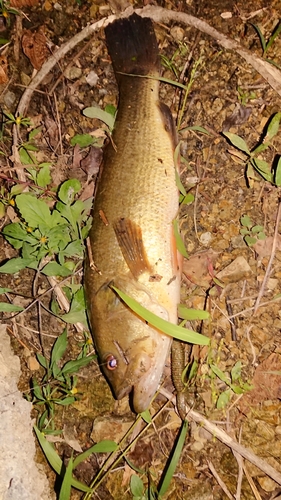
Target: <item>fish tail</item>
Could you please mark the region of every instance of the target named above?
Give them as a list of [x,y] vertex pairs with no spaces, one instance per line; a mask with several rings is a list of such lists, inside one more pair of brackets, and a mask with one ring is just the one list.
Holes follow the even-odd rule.
[[113,67],[117,81],[119,81],[121,77],[120,73],[144,75],[159,75],[160,64],[158,46],[152,22],[149,18],[143,18],[134,13],[134,14],[127,18],[122,18],[118,19],[105,28],[106,41],[109,54],[112,60]]

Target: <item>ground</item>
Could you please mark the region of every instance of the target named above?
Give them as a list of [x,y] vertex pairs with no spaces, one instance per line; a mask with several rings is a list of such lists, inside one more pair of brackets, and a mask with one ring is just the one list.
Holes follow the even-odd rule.
[[[271,465],[280,477],[281,427],[281,317],[279,304],[281,295],[280,195],[278,165],[281,137],[278,127],[281,97],[254,68],[233,50],[225,50],[216,38],[208,36],[194,27],[173,23],[154,23],[162,59],[163,77],[179,81],[189,87],[187,92],[168,84],[161,84],[161,99],[169,105],[177,122],[182,158],[179,177],[187,193],[195,197],[180,208],[180,227],[189,257],[184,261],[181,302],[190,308],[207,310],[210,314],[209,321],[189,321],[188,326],[211,338],[211,347],[195,347],[187,357],[197,368],[196,376],[189,379],[188,396],[193,411],[224,430],[235,440]],[[46,75],[43,82],[33,95],[25,115],[32,123],[13,130],[6,113],[15,113],[24,88],[29,84],[34,67],[38,70],[47,57],[86,26],[115,12],[119,2],[61,0],[58,4],[50,0],[25,6],[23,1],[13,4],[25,14],[4,11],[2,36],[11,42],[2,53],[4,58],[1,90],[2,120],[0,178],[3,209],[1,227],[18,220],[11,186],[27,187],[53,209],[56,187],[68,179],[78,178],[82,186],[77,195],[82,202],[92,196],[101,155],[99,147],[73,145],[72,138],[78,134],[92,134],[98,146],[103,143],[105,126],[99,119],[83,116],[81,109],[91,106],[117,105],[117,88],[101,30],[75,46]],[[20,389],[30,396],[31,379],[35,377],[39,384],[45,372],[36,362],[36,353],[49,357],[55,340],[67,325],[68,343],[64,361],[76,359],[80,352],[94,354],[90,338],[81,331],[81,319],[66,323],[57,317],[68,311],[56,305],[57,296],[46,275],[30,269],[24,269],[16,273],[0,273],[0,287],[12,289],[0,299],[23,307],[24,311],[11,319],[12,313],[2,312],[2,319],[8,323],[13,349],[21,358],[22,374]],[[227,446],[191,418],[186,439],[172,480],[164,498],[187,499],[261,498],[270,499],[279,498],[281,485],[249,461],[242,462]],[[58,453],[67,465],[69,457],[105,438],[119,442],[135,418],[127,403],[116,404],[95,360],[77,374],[77,401],[69,406],[55,405],[54,427],[64,431],[55,441]],[[179,13],[185,12],[203,20],[228,37],[239,42],[254,55],[267,58],[280,67],[281,39],[277,36],[264,55],[260,38],[253,24],[257,25],[268,42],[279,22],[281,3],[275,0],[259,0],[246,3],[218,0],[214,2],[190,0],[186,2],[162,2],[160,6]],[[145,483],[158,485],[176,441],[181,424],[172,404],[161,394],[152,404],[151,413],[155,418],[153,425],[138,438],[126,462],[122,458],[104,478],[97,491],[96,498],[111,499],[131,498],[130,481],[132,463]],[[50,163],[51,180],[38,187],[37,167],[31,166],[28,157],[16,153],[36,126],[40,129],[33,142],[37,164]],[[75,469],[77,478],[88,484],[98,474],[105,455],[93,454]],[[77,258],[75,272],[71,278],[58,278],[68,287],[67,298],[82,279],[82,260]],[[5,239],[1,236],[0,261],[4,262],[19,254]],[[251,153],[260,143],[269,143],[268,147],[257,152],[255,166],[264,169],[263,177],[249,163],[245,143]],[[38,461],[45,463],[53,489],[55,480],[42,453],[38,449]],[[163,385],[169,392],[173,391],[168,369]],[[35,404],[33,417],[38,418],[43,407]],[[73,489],[71,499],[81,498],[81,494]],[[236,134],[246,142],[235,142],[234,136],[224,134]],[[140,3],[131,2],[134,7],[143,7]],[[45,34],[37,35],[43,25]],[[219,484],[216,473],[224,484]]]

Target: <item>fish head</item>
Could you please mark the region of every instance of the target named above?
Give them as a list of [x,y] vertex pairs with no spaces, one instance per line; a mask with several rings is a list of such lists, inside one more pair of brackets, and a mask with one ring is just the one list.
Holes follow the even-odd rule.
[[95,325],[95,343],[99,358],[101,368],[107,379],[117,400],[123,399],[129,393],[135,413],[141,413],[147,409],[158,387],[165,364],[171,341],[168,337],[152,327],[130,310],[116,295],[110,288],[106,286],[96,294],[96,306],[92,312],[92,321]]

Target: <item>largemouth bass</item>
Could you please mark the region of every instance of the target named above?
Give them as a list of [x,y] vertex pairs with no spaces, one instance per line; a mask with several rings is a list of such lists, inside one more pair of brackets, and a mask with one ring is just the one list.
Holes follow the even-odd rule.
[[158,45],[151,20],[134,14],[129,18],[117,20],[105,29],[107,46],[112,62],[119,90],[119,105],[111,143],[105,148],[103,165],[98,181],[93,210],[93,222],[90,234],[91,251],[85,266],[85,286],[89,315],[93,336],[101,367],[117,400],[130,393],[134,410],[139,413],[147,409],[158,387],[170,349],[171,339],[148,324],[129,309],[112,289],[112,284],[133,298],[145,307],[159,316],[173,323],[177,323],[177,307],[180,296],[180,271],[172,223],[178,213],[178,191],[175,178],[174,154],[175,140],[173,120],[169,108],[159,101],[159,80],[129,75],[130,74],[159,77],[159,64]]

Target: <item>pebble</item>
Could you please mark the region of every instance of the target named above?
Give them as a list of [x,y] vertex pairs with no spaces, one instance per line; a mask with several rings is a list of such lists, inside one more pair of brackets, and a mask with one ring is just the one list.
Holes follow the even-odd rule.
[[80,78],[82,75],[82,69],[75,66],[71,66],[71,67],[66,68],[64,72],[64,76],[68,79],[70,80],[74,80]]
[[88,73],[88,74],[85,78],[88,84],[92,87],[96,86],[97,82],[98,82],[99,78],[97,74],[94,70],[93,70]]
[[212,240],[212,236],[211,232],[204,232],[206,233],[202,233],[199,239],[202,245],[207,246],[205,247],[209,246]]

